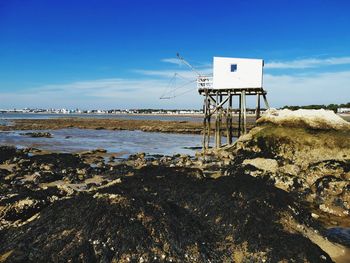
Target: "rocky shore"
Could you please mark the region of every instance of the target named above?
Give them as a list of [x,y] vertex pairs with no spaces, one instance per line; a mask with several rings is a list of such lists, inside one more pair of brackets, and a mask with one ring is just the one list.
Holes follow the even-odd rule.
[[321,262],[331,262],[330,257],[310,240],[294,230],[299,227],[320,229],[318,225],[301,205],[284,191],[278,189],[264,180],[239,173],[213,179],[204,175],[202,169],[195,168],[197,160],[191,161],[188,156],[149,158],[143,154],[135,155],[122,162],[115,162],[111,157],[106,163],[101,150],[77,155],[67,154],[43,153],[36,150],[17,150],[13,148],[1,147],[1,196],[0,205],[1,231],[0,258],[6,262],[80,261],[85,262],[147,262],[151,261],[174,262],[231,262],[243,260],[263,262],[293,259],[297,261]]
[[0,241],[0,262],[212,262],[348,262],[350,242],[347,230],[350,226],[349,214],[350,210],[350,133],[346,126],[324,126],[322,120],[313,126],[315,122],[281,121],[272,121],[273,117],[279,116],[278,112],[261,119],[259,125],[231,146],[198,154],[194,157],[185,155],[165,156],[152,156],[142,153],[136,154],[122,160],[102,149],[74,154],[45,152],[37,149],[18,149],[4,146],[0,148]]

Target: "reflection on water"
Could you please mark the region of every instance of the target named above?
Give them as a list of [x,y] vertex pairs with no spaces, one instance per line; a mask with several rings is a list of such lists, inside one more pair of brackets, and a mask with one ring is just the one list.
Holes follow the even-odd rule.
[[68,152],[75,152],[100,148],[105,149],[110,152],[121,153],[123,157],[139,152],[145,152],[151,154],[155,154],[172,155],[177,153],[194,155],[196,149],[201,148],[201,141],[202,137],[200,135],[156,133],[137,131],[119,131],[101,130],[79,129],[62,129],[49,131],[53,136],[53,138],[32,138],[28,136],[21,135],[22,131],[0,132],[0,145],[13,145],[19,147],[33,147],[51,151]]

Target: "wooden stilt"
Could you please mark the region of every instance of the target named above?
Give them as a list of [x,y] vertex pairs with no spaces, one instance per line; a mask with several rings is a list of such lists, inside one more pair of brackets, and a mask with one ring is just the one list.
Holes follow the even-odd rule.
[[230,90],[228,93],[229,99],[229,101],[227,109],[226,123],[227,139],[227,143],[228,145],[232,144],[232,98]]
[[218,114],[217,110],[218,102],[218,92],[216,92],[216,101],[215,108],[214,110],[216,111],[215,118],[215,147],[218,148]]
[[242,102],[243,108],[242,106],[243,110],[243,134],[246,134],[247,132],[247,118],[246,114],[247,116],[246,109],[246,93],[244,89],[242,92]]
[[211,111],[210,100],[208,97],[207,106],[207,117],[208,115],[207,120],[207,139],[206,144],[207,142],[206,148],[209,149],[210,140],[211,132]]
[[260,117],[260,94],[257,94],[257,98],[256,113],[256,119],[257,121]]
[[240,137],[241,133],[241,126],[242,122],[241,124],[242,118],[242,96],[243,95],[239,94],[239,109],[238,124],[238,137]]
[[207,111],[208,93],[206,90],[206,93],[203,106],[204,115],[203,124],[203,145],[202,143],[203,151],[207,150],[206,149],[206,144],[207,146],[206,142],[207,134],[206,135],[207,131],[207,116],[208,112]]
[[222,117],[223,110],[222,106],[220,106],[222,102],[222,96],[220,95],[219,103],[218,116],[218,143],[217,148],[220,148],[222,143],[221,144],[222,135],[221,131]]
[[265,104],[266,108],[269,109],[269,107],[270,109],[269,104],[267,100],[266,95],[267,94],[263,93],[263,97]]

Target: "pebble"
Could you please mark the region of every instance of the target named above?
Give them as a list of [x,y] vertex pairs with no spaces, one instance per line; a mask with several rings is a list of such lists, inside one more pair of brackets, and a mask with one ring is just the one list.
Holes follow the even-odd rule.
[[314,213],[311,213],[311,215],[313,218],[318,219],[319,217],[319,215]]

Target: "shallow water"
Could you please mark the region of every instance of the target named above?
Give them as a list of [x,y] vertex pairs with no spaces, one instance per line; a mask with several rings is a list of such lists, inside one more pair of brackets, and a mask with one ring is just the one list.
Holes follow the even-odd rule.
[[[333,227],[335,228],[330,228],[328,229],[326,234],[328,238],[341,244],[345,245],[350,248],[350,228],[349,228]],[[350,263],[350,258],[349,261]]]
[[139,152],[144,152],[150,154],[172,155],[177,153],[184,154],[194,155],[196,150],[192,148],[201,148],[202,135],[180,134],[171,134],[136,131],[130,131],[124,130],[120,131],[102,130],[80,129],[72,128],[74,129],[47,130],[44,132],[50,132],[54,138],[34,138],[20,134],[28,131],[20,131],[0,132],[0,145],[13,145],[21,148],[32,147],[50,151],[67,152],[75,152],[95,149],[100,148],[106,149],[108,152],[119,153],[121,157],[126,157],[131,154]]

